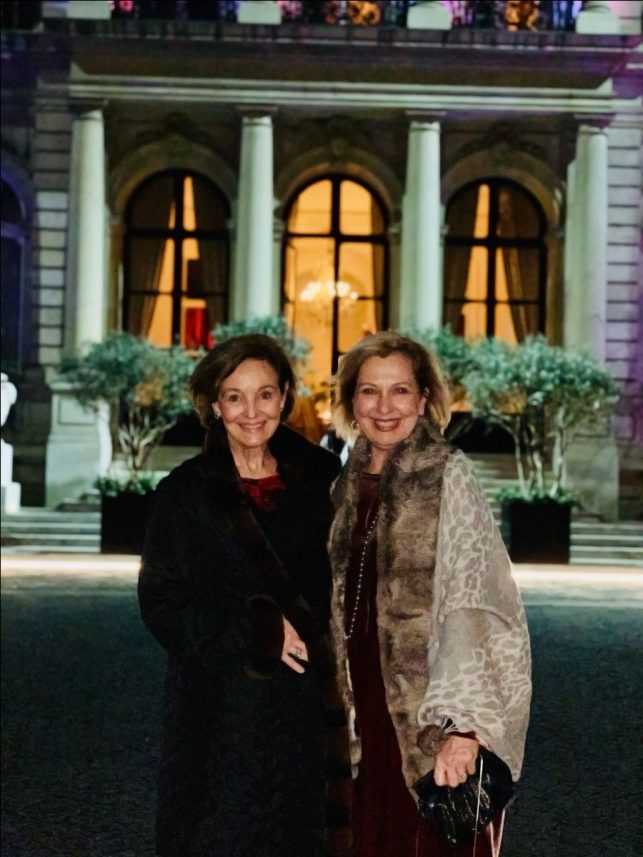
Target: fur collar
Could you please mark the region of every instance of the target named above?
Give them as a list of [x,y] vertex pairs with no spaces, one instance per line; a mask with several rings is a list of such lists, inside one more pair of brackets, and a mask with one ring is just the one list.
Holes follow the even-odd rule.
[[[376,533],[378,577],[377,606],[380,659],[387,703],[399,741],[406,780],[412,782],[421,775],[425,761],[417,744],[417,713],[427,685],[427,655],[432,629],[433,582],[436,558],[437,534],[443,473],[452,450],[435,426],[428,419],[420,419],[410,436],[398,446],[387,462],[381,474],[379,515]],[[370,447],[365,438],[358,438],[347,467],[335,486],[333,496],[337,511],[330,537],[330,552],[334,581],[333,604],[333,633],[338,666],[338,682],[349,717],[353,764],[359,762],[360,750],[354,720],[354,709],[344,636],[345,594],[359,495],[359,477],[369,461]]]

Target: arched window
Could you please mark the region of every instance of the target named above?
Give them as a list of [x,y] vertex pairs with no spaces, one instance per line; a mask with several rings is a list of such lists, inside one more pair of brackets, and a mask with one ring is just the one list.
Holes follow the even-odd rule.
[[0,318],[2,343],[1,350],[2,370],[9,372],[20,370],[25,351],[25,344],[23,340],[25,316],[24,295],[25,266],[26,258],[25,247],[28,234],[25,214],[19,198],[9,183],[3,179],[1,183],[1,266],[0,270],[1,278],[0,294],[1,300]]
[[487,179],[467,185],[456,193],[448,205],[444,273],[444,321],[458,334],[468,339],[486,336],[495,336],[509,342],[521,342],[527,335],[545,331],[547,259],[545,238],[546,221],[540,205],[530,193],[516,183],[502,179]]
[[144,181],[132,195],[125,213],[124,282],[124,329],[164,348],[179,343],[190,349],[211,345],[211,327],[228,319],[228,236],[226,222],[229,211],[226,199],[206,177],[183,171],[167,171],[156,174]]
[[286,210],[286,232],[284,237],[283,292],[284,312],[287,320],[298,335],[308,340],[312,346],[307,383],[318,391],[336,368],[339,357],[365,335],[383,328],[387,321],[388,248],[386,216],[382,205],[372,190],[361,183],[343,176],[329,176],[303,187],[291,201]]

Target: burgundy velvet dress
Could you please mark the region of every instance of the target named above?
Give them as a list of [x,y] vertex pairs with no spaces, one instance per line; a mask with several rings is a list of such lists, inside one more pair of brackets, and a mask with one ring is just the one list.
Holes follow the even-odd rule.
[[[364,554],[364,541],[378,507],[379,476],[363,473],[360,482],[360,492],[356,524],[352,537],[351,559],[346,586],[345,628],[348,633],[353,623],[353,633],[347,642],[350,672],[354,695],[358,731],[362,747],[362,757],[353,792],[353,829],[356,857],[471,857],[471,845],[455,851],[446,845],[420,816],[402,775],[400,750],[392,721],[387,708],[379,654],[376,599],[377,577],[375,538],[371,538]],[[491,853],[486,837],[478,837],[476,857],[490,857]],[[361,564],[363,568],[361,594],[355,610]]]

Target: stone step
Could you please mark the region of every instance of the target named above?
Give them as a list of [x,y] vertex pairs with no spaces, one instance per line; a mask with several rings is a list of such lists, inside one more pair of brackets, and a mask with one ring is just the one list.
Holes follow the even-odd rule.
[[24,507],[20,511],[13,515],[3,515],[2,520],[3,525],[28,522],[38,526],[38,524],[63,522],[74,523],[83,523],[96,521],[100,522],[100,509],[87,512],[60,512],[54,509]]
[[628,534],[639,534],[643,537],[643,522],[633,521],[628,521],[606,522],[594,520],[572,519],[572,532],[585,533],[599,533],[597,532]]
[[630,565],[638,566],[643,572],[643,552],[640,548],[608,547],[588,547],[577,545],[573,545],[570,554],[570,561],[577,563],[594,563],[601,562],[605,565],[620,565],[623,561],[627,560]]
[[643,549],[643,534],[621,534],[617,533],[613,534],[603,533],[577,533],[572,530],[571,537],[572,544],[584,545],[588,546],[597,547],[615,545],[622,545],[623,547]]
[[100,532],[85,533],[75,531],[59,533],[41,533],[32,531],[24,534],[2,534],[2,540],[3,546],[22,545],[28,543],[33,545],[48,546],[54,549],[66,548],[70,546],[85,546],[89,548],[97,548],[100,544]]
[[100,554],[100,544],[98,541],[95,546],[71,544],[64,546],[54,546],[47,544],[36,544],[28,542],[13,545],[3,546],[2,551],[3,555],[11,556],[16,555],[50,554],[54,553],[69,554]]
[[635,569],[643,572],[643,560],[627,558],[622,557],[617,559],[609,557],[594,556],[590,554],[586,556],[582,554],[580,555],[572,554],[570,558],[570,565],[583,566],[592,565],[609,567],[616,565]]
[[81,533],[100,533],[100,518],[94,521],[36,521],[32,520],[20,521],[14,520],[2,527],[2,533],[7,535],[37,532],[42,534],[51,533],[72,533],[76,532]]

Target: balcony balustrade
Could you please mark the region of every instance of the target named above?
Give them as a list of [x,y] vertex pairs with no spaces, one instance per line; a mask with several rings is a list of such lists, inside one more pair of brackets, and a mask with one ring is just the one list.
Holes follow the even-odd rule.
[[[583,6],[583,0],[443,0],[451,15],[453,29],[502,30],[573,31],[576,18]],[[408,10],[420,0],[277,0],[284,23],[357,27],[406,27]],[[110,0],[111,19],[178,21],[192,21],[237,22],[240,4],[239,0]],[[0,5],[2,30],[31,30],[42,18],[42,3],[37,0],[1,0]]]
[[[479,29],[532,30],[573,30],[575,19],[582,7],[582,0],[446,0],[445,5],[452,15],[452,26]],[[284,22],[349,26],[405,26],[409,7],[416,5],[417,0],[277,0]],[[112,0],[113,16],[118,17],[236,21],[239,4],[237,0]]]

